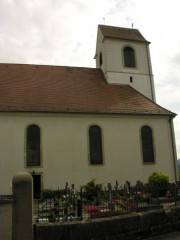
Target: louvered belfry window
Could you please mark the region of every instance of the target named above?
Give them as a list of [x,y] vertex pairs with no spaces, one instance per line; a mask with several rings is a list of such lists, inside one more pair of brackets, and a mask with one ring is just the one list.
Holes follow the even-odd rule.
[[102,57],[102,53],[100,53],[99,57],[99,61],[100,67],[102,65],[103,61]]
[[102,148],[102,143],[101,128],[95,125],[94,125],[89,128],[89,140],[90,156],[90,164],[101,164],[103,163]]
[[152,131],[150,127],[146,126],[144,126],[143,128],[142,126],[141,133],[142,145],[143,161],[145,163],[154,163],[154,155],[153,142]]
[[30,125],[27,129],[27,134],[26,151],[26,162],[27,166],[40,166],[40,128],[38,126],[33,124],[34,125]]
[[125,67],[129,67],[134,68],[136,67],[135,56],[134,50],[130,47],[125,47],[123,51],[124,57],[124,61]]

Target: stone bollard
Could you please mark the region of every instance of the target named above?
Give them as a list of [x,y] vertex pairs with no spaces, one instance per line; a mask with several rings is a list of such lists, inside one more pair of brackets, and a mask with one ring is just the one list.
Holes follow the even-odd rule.
[[12,217],[12,240],[33,240],[33,192],[32,181],[32,177],[29,173],[23,172],[21,172],[14,175],[13,180],[13,196]]

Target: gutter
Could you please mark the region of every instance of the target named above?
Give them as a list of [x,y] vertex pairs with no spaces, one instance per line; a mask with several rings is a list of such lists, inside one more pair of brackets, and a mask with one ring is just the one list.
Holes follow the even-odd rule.
[[177,168],[177,154],[175,140],[174,128],[173,121],[173,117],[170,117],[169,119],[170,129],[171,141],[172,149],[173,157],[174,173],[175,177],[175,181],[178,181],[179,180]]
[[152,66],[150,60],[150,54],[149,47],[147,46],[150,46],[146,44],[146,50],[148,58],[147,57],[148,63],[149,75],[150,79],[150,83],[152,96],[152,99],[155,103],[156,101],[155,92],[154,83],[152,71]]

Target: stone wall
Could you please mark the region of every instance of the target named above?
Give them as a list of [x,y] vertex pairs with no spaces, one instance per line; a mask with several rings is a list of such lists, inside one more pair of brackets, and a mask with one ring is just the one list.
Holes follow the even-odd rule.
[[49,223],[39,223],[35,224],[34,228],[35,232],[35,240],[132,240],[138,240],[146,238],[160,235],[180,230],[180,207],[174,207],[165,210],[163,209],[150,211],[146,212],[129,214],[117,217],[98,219],[96,219],[80,222]]

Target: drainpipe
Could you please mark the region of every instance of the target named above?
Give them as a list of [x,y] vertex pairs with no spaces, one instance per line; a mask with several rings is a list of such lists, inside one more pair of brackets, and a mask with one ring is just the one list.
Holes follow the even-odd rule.
[[179,180],[177,168],[177,155],[175,141],[174,127],[173,124],[173,117],[170,117],[169,119],[170,129],[171,141],[173,156],[174,169],[175,181],[178,181]]
[[149,47],[147,46],[150,46],[146,44],[146,50],[147,54],[148,58],[147,56],[148,62],[148,66],[150,81],[151,91],[152,95],[152,99],[155,103],[156,102],[155,91],[154,82],[153,78],[152,69],[150,58],[150,54]]

